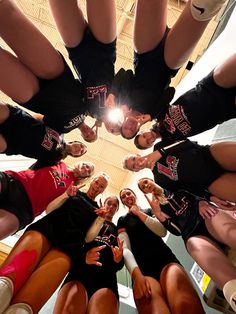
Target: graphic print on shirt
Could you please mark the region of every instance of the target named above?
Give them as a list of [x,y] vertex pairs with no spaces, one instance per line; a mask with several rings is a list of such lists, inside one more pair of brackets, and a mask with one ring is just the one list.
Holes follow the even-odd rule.
[[187,136],[191,130],[191,127],[186,115],[185,114],[182,106],[178,105],[171,105],[169,108],[168,112],[165,116],[165,118],[163,122],[169,132],[173,134],[176,130],[176,128],[185,136]]
[[54,143],[55,141],[58,145],[60,142],[60,134],[54,130],[48,127],[46,127],[46,133],[44,137],[42,144],[41,142],[41,146],[42,146],[49,151],[52,149]]
[[171,194],[168,198],[168,204],[169,206],[173,211],[176,216],[180,216],[187,210],[189,205],[189,201],[187,200],[186,196],[181,197],[180,201],[179,199],[178,201],[175,197],[174,199],[174,194]]
[[60,171],[60,172],[56,170],[53,170],[49,171],[49,172],[53,179],[55,184],[55,186],[60,187],[66,187],[66,185],[64,181],[64,179],[68,179],[69,177],[67,173]]
[[98,241],[101,242],[101,245],[104,244],[108,246],[109,247],[114,246],[112,245],[116,244],[116,238],[115,234],[111,233],[111,229],[109,225],[110,224],[104,224],[101,231],[100,231],[99,235],[95,238],[97,242]]
[[68,125],[66,125],[65,124],[64,129],[69,129],[67,130],[73,129],[77,127],[82,123],[83,123],[85,119],[85,115],[81,114],[82,115],[78,115],[73,118],[69,121]]
[[87,87],[87,99],[90,100],[96,100],[98,102],[99,108],[105,108],[105,102],[107,95],[107,86],[105,85],[100,85],[102,86],[91,87]]
[[178,181],[178,173],[177,169],[179,161],[179,159],[174,156],[170,156],[170,155],[166,157],[165,161],[167,165],[167,166],[164,165],[159,162],[158,161],[156,166],[158,171],[158,173],[159,173],[166,176],[170,179],[174,181]]

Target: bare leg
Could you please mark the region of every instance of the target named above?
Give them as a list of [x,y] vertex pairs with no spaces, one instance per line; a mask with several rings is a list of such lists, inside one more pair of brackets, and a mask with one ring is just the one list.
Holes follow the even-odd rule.
[[24,285],[18,292],[13,299],[11,303],[12,304],[18,303],[22,302],[30,305],[32,309],[35,314],[39,312],[39,311],[58,287],[66,274],[69,270],[70,266],[70,258],[65,254],[59,250],[55,248],[53,248],[44,256],[40,263],[33,272]]
[[75,314],[85,314],[87,309],[88,300],[87,293],[83,285],[79,282],[75,281],[71,281],[64,285],[60,290],[58,294],[54,308],[53,314],[68,314],[66,313]]
[[115,295],[111,289],[106,288],[102,288],[102,289],[97,290],[92,296],[89,301],[87,309],[87,313],[90,314],[118,314],[118,310],[119,306],[118,305],[118,301]]
[[19,227],[19,221],[17,217],[13,214],[3,209],[0,209],[0,240],[4,239],[17,231]]
[[236,249],[236,245],[235,241],[236,237],[236,220],[232,218],[229,214],[223,211],[220,211],[219,213],[210,219],[206,219],[205,222],[207,228],[210,234],[217,240],[225,244],[231,248]]
[[[1,103],[0,104],[0,124],[4,123],[9,117],[10,112],[8,107],[5,104]],[[7,146],[7,144],[4,137],[3,137],[1,133],[0,136],[0,153],[2,153],[6,150]],[[0,79],[1,81],[1,77]]]
[[230,171],[236,171],[236,157],[235,159],[236,153],[236,142],[232,142],[228,141],[226,142],[221,142],[213,144],[210,147],[210,151],[215,160],[220,164],[223,169]]
[[134,26],[134,46],[137,53],[143,53],[154,49],[159,43],[162,39],[166,29],[167,19],[167,0],[137,0],[135,15]]
[[[175,314],[188,313],[201,314],[205,313],[200,300],[197,293],[194,288],[187,274],[181,266],[177,264],[173,263],[165,266],[161,273],[161,286],[171,311],[171,313]],[[178,291],[178,293],[175,292]]]
[[37,76],[42,78],[49,79],[55,78],[57,76],[63,71],[64,67],[63,61],[59,53],[57,52],[46,38],[22,13],[15,4],[15,2],[10,0],[3,0],[0,4],[0,35],[4,41],[8,44],[25,66]]
[[103,43],[110,43],[114,41],[116,37],[116,9],[115,4],[116,6],[115,0],[87,0],[87,9],[88,23],[91,30],[93,34],[97,40]]
[[176,69],[182,66],[187,60],[190,56],[192,52],[202,35],[205,29],[209,22],[210,21],[206,21],[200,22],[196,20],[192,17],[190,8],[191,2],[189,0],[185,7],[185,8],[176,22],[169,33],[166,41],[165,48],[165,59],[168,66],[172,69]]
[[70,0],[69,2],[66,0],[49,0],[49,2],[54,19],[58,30],[66,47],[76,47],[81,41],[83,37],[86,26],[86,22],[84,18],[83,14],[80,8],[79,8],[76,0]]
[[44,236],[38,232],[28,231],[21,237],[11,251],[7,258],[1,266],[0,271],[0,276],[5,276],[9,278],[13,281],[14,289],[14,295],[22,287],[25,282],[29,277],[34,270],[37,265],[44,256],[50,249],[50,244]]
[[236,55],[235,53],[229,57],[221,64],[215,68],[213,77],[214,77],[215,82],[220,86],[226,88],[228,88],[236,86],[236,79],[235,75],[236,71]]
[[0,90],[18,103],[24,103],[33,97],[39,90],[39,83],[37,78],[19,59],[8,52],[0,48],[0,64],[1,68],[0,83]]
[[187,249],[189,253],[192,257],[198,264],[212,279],[218,287],[222,289],[226,282],[236,278],[236,270],[234,266],[233,266],[225,255],[218,247],[214,242],[207,238],[203,237],[195,237],[190,238],[187,242]]
[[150,313],[151,314],[169,314],[171,313],[166,303],[165,297],[164,297],[162,289],[159,282],[155,279],[151,277],[146,277],[149,282],[151,289],[151,296],[148,298],[143,297],[139,299],[135,299],[135,302],[139,313],[142,314]]

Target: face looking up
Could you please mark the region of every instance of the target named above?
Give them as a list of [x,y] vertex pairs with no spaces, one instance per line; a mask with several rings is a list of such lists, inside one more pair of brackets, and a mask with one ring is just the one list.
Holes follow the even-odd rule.
[[86,144],[85,146],[82,142],[76,141],[72,141],[74,142],[69,142],[67,145],[67,150],[70,156],[71,155],[73,157],[79,157],[83,155],[87,152],[87,149]]
[[103,175],[99,175],[98,177],[94,178],[89,187],[87,194],[93,199],[100,194],[103,193],[106,188],[108,184],[108,179]]
[[137,143],[136,147],[143,149],[150,148],[154,143],[157,138],[157,136],[155,132],[153,131],[148,131],[146,132],[142,132],[136,136],[135,142]]
[[135,193],[130,189],[126,188],[120,191],[120,197],[122,204],[123,204],[128,207],[130,208],[131,207],[136,204],[136,197]]
[[89,177],[93,174],[94,170],[94,166],[93,163],[89,162],[80,162],[74,169],[74,175],[79,178],[84,178]]
[[137,172],[145,168],[146,162],[145,158],[139,155],[129,155],[124,161],[124,168],[125,168],[132,171]]
[[112,196],[110,197],[109,197],[105,200],[104,205],[107,211],[106,218],[106,220],[112,220],[112,219],[114,215],[117,211],[119,208],[119,201],[117,197],[116,196]]

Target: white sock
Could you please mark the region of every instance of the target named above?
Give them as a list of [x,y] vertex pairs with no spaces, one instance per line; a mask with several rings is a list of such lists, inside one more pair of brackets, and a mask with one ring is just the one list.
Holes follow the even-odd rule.
[[9,305],[11,301],[13,294],[13,283],[11,279],[7,277],[3,276],[0,276],[0,314],[2,314]]
[[229,281],[224,285],[223,290],[223,292],[226,299],[234,311],[236,312],[236,279],[234,279]]
[[209,20],[217,14],[226,1],[227,0],[191,0],[191,13],[194,19],[195,19],[199,21],[205,21]]
[[6,311],[5,310],[4,314],[33,314],[32,308],[27,304],[25,303],[18,303],[14,304],[8,307]]

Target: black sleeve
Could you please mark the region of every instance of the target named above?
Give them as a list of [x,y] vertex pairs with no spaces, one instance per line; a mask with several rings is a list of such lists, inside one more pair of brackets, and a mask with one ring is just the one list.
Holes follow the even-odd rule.
[[178,152],[193,148],[194,147],[198,144],[187,139],[185,140],[176,141],[170,138],[168,138],[166,139],[161,141],[157,143],[154,147],[154,151],[157,150],[160,152],[163,157],[164,157],[171,154],[178,153]]
[[167,219],[163,222],[161,222],[166,229],[171,233],[177,236],[181,236],[182,234],[181,235],[181,230],[170,220],[172,219]]

